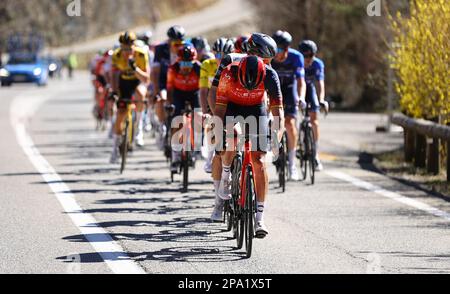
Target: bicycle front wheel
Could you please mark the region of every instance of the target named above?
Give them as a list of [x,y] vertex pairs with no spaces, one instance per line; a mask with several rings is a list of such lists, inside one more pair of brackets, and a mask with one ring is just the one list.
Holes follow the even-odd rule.
[[255,211],[256,213],[255,206],[256,197],[255,192],[255,186],[252,172],[251,172],[250,167],[247,173],[247,186],[246,201],[244,213],[245,231],[245,236],[246,258],[250,258],[252,254],[252,250],[254,234],[254,225]]

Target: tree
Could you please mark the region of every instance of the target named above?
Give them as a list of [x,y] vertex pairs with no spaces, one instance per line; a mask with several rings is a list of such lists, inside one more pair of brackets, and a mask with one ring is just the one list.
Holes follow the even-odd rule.
[[398,78],[397,89],[401,98],[400,103],[403,110],[409,115],[419,118],[433,119],[440,116],[443,123],[450,123],[450,82],[449,78],[450,68],[450,2],[446,0],[411,0],[411,11],[409,17],[403,17],[399,12],[396,18],[390,18],[395,38],[395,45],[393,49],[392,65],[397,72]]

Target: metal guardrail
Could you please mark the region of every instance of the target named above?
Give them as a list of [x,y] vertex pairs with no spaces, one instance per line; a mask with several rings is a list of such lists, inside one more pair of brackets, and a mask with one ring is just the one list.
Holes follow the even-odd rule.
[[439,150],[440,142],[446,142],[447,146],[447,181],[450,182],[450,126],[442,125],[434,122],[421,119],[415,119],[396,112],[392,117],[392,123],[403,127],[405,136],[405,143],[404,147],[405,151],[405,160],[408,162],[413,162],[416,167],[424,168],[426,167],[428,172],[434,174],[439,174],[440,170],[440,154]]

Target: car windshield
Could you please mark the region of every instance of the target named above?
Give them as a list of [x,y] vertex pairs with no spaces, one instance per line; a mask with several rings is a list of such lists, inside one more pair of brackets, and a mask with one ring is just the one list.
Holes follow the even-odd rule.
[[22,57],[14,57],[9,60],[8,64],[12,65],[23,64],[32,64],[37,62],[37,60],[35,57],[31,56],[24,56]]

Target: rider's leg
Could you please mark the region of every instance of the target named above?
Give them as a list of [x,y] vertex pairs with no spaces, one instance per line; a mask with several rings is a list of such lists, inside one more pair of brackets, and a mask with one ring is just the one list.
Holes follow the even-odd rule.
[[295,117],[291,115],[287,115],[285,120],[285,124],[288,144],[288,156],[290,176],[292,180],[298,180],[298,176],[297,174],[295,162],[296,160],[296,151],[298,140],[298,131],[297,127],[296,122],[297,121]]
[[136,120],[138,125],[136,137],[136,144],[141,147],[144,146],[144,129],[143,131],[144,125],[143,114],[145,107],[144,101],[146,96],[147,88],[143,83],[136,88],[135,96],[136,98]]

